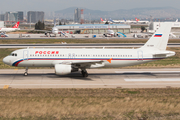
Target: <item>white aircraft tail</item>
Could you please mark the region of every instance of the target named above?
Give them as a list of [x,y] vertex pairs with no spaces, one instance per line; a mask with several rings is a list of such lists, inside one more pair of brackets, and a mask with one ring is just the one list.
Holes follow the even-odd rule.
[[56,18],[54,18],[54,27],[56,27]]
[[145,45],[141,47],[141,49],[148,48],[155,48],[161,50],[166,50],[167,45],[169,37],[170,31],[171,31],[172,23],[168,22],[170,23],[163,23],[159,24],[161,25],[157,31],[158,32],[155,32],[151,38],[144,44]]

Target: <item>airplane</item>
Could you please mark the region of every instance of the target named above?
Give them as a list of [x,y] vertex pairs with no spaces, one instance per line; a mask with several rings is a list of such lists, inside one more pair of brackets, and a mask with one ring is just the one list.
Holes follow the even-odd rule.
[[106,20],[107,19],[103,20],[102,18],[100,18],[103,23],[106,23],[107,22],[112,24],[114,22],[110,21]]
[[10,32],[18,30],[19,30],[21,29],[17,27],[19,27],[19,22],[20,24],[19,20],[12,28],[0,28],[0,32],[5,32],[3,33],[8,32]]
[[45,35],[48,35],[48,32],[51,38],[51,34],[54,34],[56,38],[57,33],[58,35],[59,33],[58,28],[56,26],[55,19],[54,22],[54,26],[51,31],[45,32]]
[[135,18],[135,19],[138,23],[147,24],[150,22],[148,21],[140,21],[140,19]]
[[138,21],[126,20],[124,17],[123,20],[116,20],[120,23],[128,23],[128,24],[132,23],[136,23]]
[[4,63],[8,65],[20,67],[26,67],[26,69],[24,75],[27,76],[28,74],[28,67],[54,67],[55,69],[55,74],[58,75],[64,75],[81,70],[82,76],[84,77],[88,77],[88,73],[86,69],[90,68],[94,68],[107,67],[105,68],[122,67],[136,65],[145,63],[170,57],[175,55],[175,52],[166,50],[167,45],[170,31],[171,31],[172,23],[165,23],[161,25],[161,26],[157,31],[142,47],[135,49],[105,49],[104,47],[101,49],[94,49],[96,48],[90,49],[91,48],[85,49],[78,49],[70,48],[72,49],[54,48],[33,48],[21,49],[13,51],[10,55],[5,57],[3,60]]
[[111,36],[109,37],[114,36],[115,36],[115,32],[112,30],[108,29],[107,32],[107,33],[102,34],[106,37]]
[[[45,35],[47,36],[49,32],[50,37],[52,37],[51,34],[54,34],[56,38],[56,36],[57,34],[61,34],[65,36],[67,36],[66,33],[63,32],[58,30],[58,28],[56,26],[56,21],[54,19],[54,26],[51,31],[49,31],[47,32],[46,30]],[[62,35],[60,35],[60,36],[61,36]]]

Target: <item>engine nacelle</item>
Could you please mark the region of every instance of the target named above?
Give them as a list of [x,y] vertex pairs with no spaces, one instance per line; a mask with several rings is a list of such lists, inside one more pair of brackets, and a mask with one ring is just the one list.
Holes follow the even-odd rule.
[[70,74],[72,69],[71,65],[57,64],[55,66],[55,73],[58,75],[65,75]]

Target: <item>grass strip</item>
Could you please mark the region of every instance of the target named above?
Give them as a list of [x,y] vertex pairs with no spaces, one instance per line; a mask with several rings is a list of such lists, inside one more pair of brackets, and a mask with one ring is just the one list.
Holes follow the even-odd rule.
[[107,120],[112,119],[135,120],[170,120],[168,119],[179,120],[180,118],[180,94],[180,88],[148,89],[113,89],[107,88],[109,89],[14,89],[0,90],[0,119],[6,119],[20,120],[31,119],[36,120],[57,119],[55,120],[64,119],[85,119],[89,120],[94,119],[100,120],[99,119]]
[[[83,43],[143,43],[147,42],[148,39],[122,39],[124,38],[120,39],[111,39],[107,38],[103,39],[76,39],[78,38],[72,39],[65,39],[61,38],[61,39],[56,38],[54,39],[0,39],[0,44],[61,44],[61,42],[72,43],[80,43],[78,44]],[[169,43],[180,43],[180,39],[171,39],[170,38]]]

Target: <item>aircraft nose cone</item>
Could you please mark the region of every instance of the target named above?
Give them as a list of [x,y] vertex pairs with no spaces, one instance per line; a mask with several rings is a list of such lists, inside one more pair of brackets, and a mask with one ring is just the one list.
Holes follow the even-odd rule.
[[8,64],[8,61],[6,56],[3,60],[3,63]]

